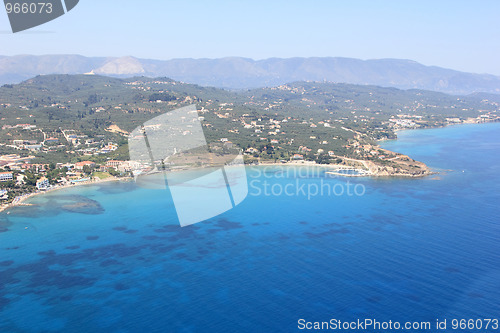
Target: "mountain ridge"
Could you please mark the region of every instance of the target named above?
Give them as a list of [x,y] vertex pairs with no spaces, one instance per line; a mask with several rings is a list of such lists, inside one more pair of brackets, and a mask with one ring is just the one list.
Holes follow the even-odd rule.
[[19,55],[17,56],[0,56],[0,84],[15,83],[43,74],[80,74],[91,73],[119,77],[127,77],[141,75],[151,77],[168,77],[179,81],[207,86],[234,89],[247,89],[274,86],[296,81],[319,81],[391,87],[402,89],[419,89],[436,91],[459,95],[475,93],[489,93],[500,94],[500,77],[489,74],[467,73],[435,66],[426,66],[409,59],[394,59],[390,58],[365,60],[341,57],[314,57],[272,58],[257,60],[242,57],[206,58],[181,58],[166,60],[142,59],[130,56],[120,57],[87,57],[79,55]]

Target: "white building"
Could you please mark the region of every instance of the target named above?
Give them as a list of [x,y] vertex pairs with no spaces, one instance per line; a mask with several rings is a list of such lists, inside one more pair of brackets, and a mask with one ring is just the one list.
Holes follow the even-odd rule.
[[4,182],[5,181],[12,181],[13,179],[13,173],[11,172],[0,172],[0,181]]
[[47,178],[43,177],[37,181],[36,186],[38,190],[45,190],[49,188],[50,186],[49,180]]
[[105,166],[108,168],[115,168],[113,169],[117,170],[127,161],[115,160],[109,160],[111,161],[107,161]]
[[122,172],[130,172],[136,170],[138,170],[142,168],[142,166],[140,163],[133,161],[124,161],[117,167],[117,171]]

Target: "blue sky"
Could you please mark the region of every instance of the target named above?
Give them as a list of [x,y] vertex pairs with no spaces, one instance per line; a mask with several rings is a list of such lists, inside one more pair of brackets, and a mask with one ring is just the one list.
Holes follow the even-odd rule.
[[62,17],[23,33],[11,34],[5,11],[0,10],[0,55],[31,54],[80,54],[88,56],[119,56],[130,55],[142,58],[162,59],[183,58],[215,58],[229,56],[240,56],[258,59],[273,57],[316,56],[339,56],[365,59],[386,58],[412,59],[427,65],[433,65],[466,71],[500,75],[500,1],[432,1],[420,0],[416,1],[396,0],[392,1],[278,0],[227,1],[127,0],[80,0],[79,5]]

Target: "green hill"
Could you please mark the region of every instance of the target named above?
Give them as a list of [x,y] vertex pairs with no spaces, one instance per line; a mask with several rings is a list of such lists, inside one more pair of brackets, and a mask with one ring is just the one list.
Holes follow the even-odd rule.
[[[395,130],[403,128],[419,128],[437,126],[466,121],[473,122],[493,119],[497,116],[498,104],[494,95],[479,94],[467,96],[453,96],[442,93],[419,90],[403,90],[375,86],[308,82],[297,82],[276,87],[241,91],[232,91],[183,83],[166,78],[152,78],[139,77],[123,79],[91,75],[44,75],[13,85],[5,85],[0,88],[0,116],[3,126],[0,135],[1,153],[12,152],[12,140],[36,138],[41,134],[62,137],[56,148],[34,153],[41,159],[48,159],[51,155],[60,160],[75,160],[81,157],[81,150],[92,146],[88,141],[101,146],[111,142],[118,143],[120,150],[104,158],[127,158],[126,136],[109,130],[112,124],[126,133],[159,114],[190,104],[197,104],[207,139],[210,143],[226,139],[243,149],[254,148],[248,157],[274,160],[289,159],[294,153],[301,153],[307,158],[325,161],[324,154],[373,160],[372,148],[359,149],[364,146],[376,146],[376,140],[395,138]],[[63,134],[69,132],[78,137],[76,144],[67,141]],[[20,124],[35,125],[32,129],[10,128]]]

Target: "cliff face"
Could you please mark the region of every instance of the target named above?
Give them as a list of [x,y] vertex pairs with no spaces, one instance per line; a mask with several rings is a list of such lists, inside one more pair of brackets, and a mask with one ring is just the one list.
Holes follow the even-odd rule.
[[355,159],[343,157],[342,165],[347,165],[356,168],[367,170],[370,176],[379,177],[422,177],[435,174],[426,164],[415,160],[406,155],[397,153],[384,149],[380,149],[385,154],[383,159]]
[[398,155],[398,158],[395,158],[389,161],[377,162],[369,161],[365,161],[365,165],[370,171],[374,176],[385,176],[408,177],[422,177],[433,174],[435,173],[425,164],[421,162],[413,160],[407,156],[403,155]]

